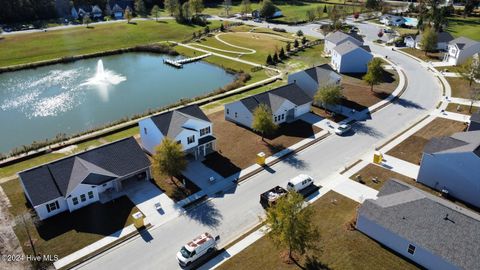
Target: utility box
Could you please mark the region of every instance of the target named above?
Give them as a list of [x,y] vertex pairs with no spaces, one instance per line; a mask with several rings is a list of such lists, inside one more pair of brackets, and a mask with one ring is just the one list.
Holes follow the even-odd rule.
[[132,216],[134,220],[134,224],[135,228],[139,229],[145,226],[144,223],[144,215],[140,212],[135,212]]
[[377,150],[374,154],[373,161],[376,164],[381,164],[383,160],[383,155],[378,151]]
[[257,154],[257,160],[256,162],[257,164],[262,166],[265,165],[266,156],[264,152],[261,152]]

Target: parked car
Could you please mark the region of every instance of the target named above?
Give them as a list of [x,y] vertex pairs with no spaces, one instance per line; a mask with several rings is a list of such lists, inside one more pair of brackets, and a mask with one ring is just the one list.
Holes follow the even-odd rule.
[[313,179],[309,176],[305,174],[301,174],[291,179],[287,184],[287,190],[293,190],[297,192],[298,192],[312,185],[313,185]]
[[342,124],[340,125],[336,128],[334,130],[335,134],[340,135],[342,135],[346,133],[351,130],[351,126],[347,124]]
[[287,190],[279,186],[277,186],[265,192],[260,195],[260,204],[265,208],[267,208],[275,204],[276,201],[283,196],[287,194]]
[[182,247],[179,252],[177,252],[176,256],[179,263],[182,267],[188,266],[196,260],[208,253],[214,252],[217,248],[217,241],[219,240],[219,236],[214,238],[210,233],[206,232],[195,238]]

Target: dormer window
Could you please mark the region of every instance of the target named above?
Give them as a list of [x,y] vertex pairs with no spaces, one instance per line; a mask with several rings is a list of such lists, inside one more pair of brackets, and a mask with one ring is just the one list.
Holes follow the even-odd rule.
[[208,127],[201,129],[200,130],[200,136],[204,136],[205,135],[210,134],[211,130],[209,125]]
[[187,138],[187,143],[190,144],[195,142],[195,136],[193,135],[188,137]]

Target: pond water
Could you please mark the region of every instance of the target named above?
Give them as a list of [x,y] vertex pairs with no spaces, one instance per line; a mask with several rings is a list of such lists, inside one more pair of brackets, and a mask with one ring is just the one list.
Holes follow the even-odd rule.
[[173,68],[163,63],[163,59],[173,57],[146,53],[127,53],[125,54],[82,60],[71,63],[54,65],[0,74],[0,152],[7,152],[13,148],[54,137],[60,133],[72,134],[103,125],[126,116],[130,116],[173,103],[183,98],[191,98],[208,93],[233,81],[235,76],[227,73],[221,68],[201,61],[184,65],[182,69]]

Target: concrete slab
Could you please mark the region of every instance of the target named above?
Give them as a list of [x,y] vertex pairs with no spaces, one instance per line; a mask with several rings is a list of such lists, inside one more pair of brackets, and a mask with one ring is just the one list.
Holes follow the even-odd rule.
[[384,160],[381,165],[383,167],[409,177],[415,179],[417,178],[420,167],[421,166],[399,159],[389,155],[383,155]]
[[[181,173],[194,183],[201,189],[204,190],[207,195],[212,195],[207,191],[211,190],[212,186],[224,180],[222,176],[213,170],[209,168],[200,161],[192,161],[188,163],[186,170]],[[210,177],[214,177],[214,181],[210,181]]]
[[342,195],[347,197],[360,203],[367,199],[376,199],[377,197],[378,191],[367,186],[354,181],[347,178],[343,176],[339,176],[338,179],[339,180],[338,184],[332,187],[332,190]]

